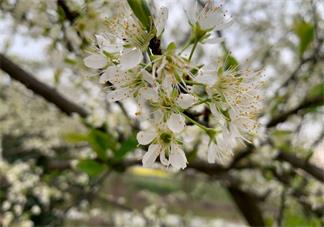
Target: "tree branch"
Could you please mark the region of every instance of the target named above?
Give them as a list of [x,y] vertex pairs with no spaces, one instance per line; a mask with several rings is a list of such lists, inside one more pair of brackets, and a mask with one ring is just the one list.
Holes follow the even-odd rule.
[[272,118],[272,120],[270,120],[266,126],[269,128],[272,127],[276,126],[278,124],[283,122],[287,120],[291,115],[296,114],[300,111],[304,109],[309,108],[316,106],[323,105],[324,103],[324,98],[323,96],[319,96],[311,99],[306,99],[296,107],[288,111],[277,116]]
[[257,203],[256,199],[247,193],[239,189],[238,187],[228,186],[227,189],[241,213],[242,213],[249,225],[254,226],[265,226],[265,224],[262,213]]
[[71,11],[67,5],[65,0],[57,0],[57,4],[64,12],[65,16],[69,22],[74,23],[75,19],[79,16],[79,13],[74,11]]
[[210,164],[200,160],[196,160],[189,163],[188,168],[200,172],[204,173],[210,176],[214,176],[224,174],[227,170],[226,168],[220,165],[216,164]]
[[277,157],[277,160],[281,161],[285,161],[291,164],[293,167],[301,169],[311,175],[318,180],[322,182],[324,182],[324,170],[320,168],[313,165],[307,161],[305,161],[299,158],[292,153],[282,152],[280,152]]
[[74,113],[78,113],[81,117],[85,117],[89,114],[82,107],[72,102],[66,98],[55,89],[51,87],[46,84],[41,82],[35,78],[29,73],[21,68],[9,59],[4,55],[0,53],[0,69],[7,73],[11,78],[16,80],[20,82],[35,93],[39,95],[45,99],[49,102],[57,106],[60,110],[68,115],[72,115]]

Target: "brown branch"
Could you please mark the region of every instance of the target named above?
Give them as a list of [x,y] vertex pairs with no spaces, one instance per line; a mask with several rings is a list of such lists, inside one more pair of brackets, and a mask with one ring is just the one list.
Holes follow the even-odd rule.
[[316,38],[317,43],[311,55],[309,55],[311,56],[306,58],[302,57],[301,58],[299,63],[295,69],[289,76],[280,86],[277,90],[275,94],[275,96],[277,96],[280,90],[285,87],[291,82],[296,80],[297,79],[301,69],[302,69],[303,65],[304,65],[309,62],[310,62],[314,65],[318,62],[319,62],[319,55],[323,41],[317,37]]
[[318,180],[322,182],[324,182],[324,170],[320,168],[313,165],[307,161],[302,160],[292,153],[284,152],[280,152],[277,157],[277,160],[282,161],[284,161],[290,163],[293,167],[301,169],[311,175]]
[[224,174],[227,170],[226,168],[220,165],[216,164],[210,164],[200,160],[196,160],[189,163],[188,168],[200,172],[204,173],[210,176],[214,176]]
[[272,127],[276,126],[278,124],[283,122],[287,120],[291,115],[296,114],[300,111],[304,109],[313,107],[315,106],[324,105],[324,98],[323,96],[319,96],[311,99],[306,99],[296,107],[288,111],[277,116],[272,118],[272,120],[270,120],[266,126],[269,128]]
[[254,150],[254,146],[252,144],[248,144],[246,148],[235,155],[232,161],[227,168],[230,169],[231,169],[236,166],[239,162],[252,154]]
[[65,0],[57,0],[57,4],[64,12],[65,16],[69,22],[74,23],[75,20],[78,16],[79,18],[79,13],[74,11],[71,11],[67,5]]
[[16,80],[20,82],[35,93],[39,95],[45,99],[49,102],[57,106],[60,110],[68,115],[72,115],[74,113],[78,113],[81,117],[85,117],[89,114],[82,107],[72,102],[62,95],[57,90],[38,80],[29,73],[20,67],[9,59],[4,55],[0,53],[0,69],[7,73],[11,78]]
[[270,171],[275,178],[284,185],[285,188],[289,188],[291,192],[288,194],[294,197],[299,204],[303,207],[305,212],[311,212],[311,213],[319,218],[323,217],[324,213],[323,210],[324,212],[323,206],[317,207],[315,207],[310,203],[304,199],[308,196],[303,190],[301,189],[305,187],[309,179],[305,178],[304,178],[303,182],[297,188],[293,183],[293,182],[297,173],[295,171],[291,171],[288,173],[284,173],[281,171],[279,172],[276,168],[272,167],[270,167],[265,169],[265,170]]
[[126,204],[121,203],[114,199],[112,199],[105,195],[100,195],[99,194],[98,199],[102,200],[102,201],[107,203],[108,206],[112,206],[117,208],[123,210],[131,212],[137,211],[131,207],[124,205]]
[[237,187],[232,186],[228,186],[227,189],[237,206],[237,207],[243,215],[249,225],[254,226],[265,226],[265,224],[261,209],[259,207],[255,198],[250,195],[250,194],[246,193]]
[[299,63],[295,69],[289,76],[280,86],[277,90],[276,93],[277,96],[279,92],[282,88],[283,88],[287,86],[290,82],[296,79],[299,74],[300,71],[303,65],[313,59],[314,58],[309,58],[305,59],[301,59]]

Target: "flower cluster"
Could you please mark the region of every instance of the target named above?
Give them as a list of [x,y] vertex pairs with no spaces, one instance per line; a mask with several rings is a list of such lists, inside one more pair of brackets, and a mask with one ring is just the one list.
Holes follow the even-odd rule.
[[[140,1],[122,1],[122,12],[113,18],[107,19],[108,32],[96,36],[96,51],[84,59],[84,63],[88,67],[98,70],[100,77],[99,82],[108,87],[107,99],[113,102],[119,101],[129,98],[134,98],[140,108],[138,116],[151,122],[152,127],[148,130],[140,131],[137,136],[138,143],[149,148],[143,159],[143,165],[148,167],[153,165],[158,157],[163,165],[178,169],[185,168],[187,164],[187,159],[182,147],[181,134],[188,124],[197,126],[210,137],[208,153],[208,162],[213,163],[217,160],[221,160],[223,156],[229,154],[239,141],[250,141],[258,126],[256,118],[261,108],[261,86],[260,73],[246,70],[242,70],[237,67],[226,67],[222,64],[216,66],[193,63],[192,57],[196,48],[199,44],[220,42],[220,38],[213,37],[212,32],[216,30],[221,30],[230,24],[232,20],[226,14],[220,6],[216,6],[210,1],[200,10],[196,9],[192,12],[187,11],[192,31],[188,41],[179,52],[174,43],[170,43],[165,49],[161,49],[160,42],[168,15],[168,8],[161,7],[154,17],[149,10],[144,0]],[[211,114],[209,123],[201,122],[200,118],[191,113],[201,106],[210,110]],[[185,56],[186,50],[189,46],[191,49],[189,57]]]

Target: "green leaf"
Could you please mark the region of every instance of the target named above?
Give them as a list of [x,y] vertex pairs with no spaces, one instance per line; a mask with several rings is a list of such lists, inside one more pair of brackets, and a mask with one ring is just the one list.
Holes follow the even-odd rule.
[[98,175],[107,169],[107,168],[104,164],[96,162],[96,161],[88,159],[84,159],[86,160],[80,160],[78,164],[77,163],[77,168],[86,173],[90,176],[94,176]]
[[138,143],[137,142],[136,136],[130,136],[130,137],[126,139],[126,140],[122,142],[121,146],[114,154],[116,160],[120,160],[128,153],[132,151],[136,148]]
[[116,142],[112,135],[108,135],[110,134],[94,129],[91,129],[88,135],[88,142],[93,150],[95,151],[98,157],[99,158],[103,160],[107,160],[108,156],[107,155],[107,150],[110,149],[114,150],[116,146]]
[[224,66],[225,70],[234,69],[238,69],[239,64],[235,57],[228,52],[227,53],[225,56],[225,64]]
[[319,84],[318,84],[311,88],[308,94],[308,99],[313,99],[317,97],[324,97],[324,82]]
[[299,40],[299,54],[302,56],[309,46],[313,40],[314,38],[314,26],[310,23],[305,22],[304,20],[299,18],[300,19],[296,19],[293,26],[293,30],[294,32],[297,36]]
[[87,142],[88,140],[88,136],[87,134],[75,133],[67,133],[63,135],[63,139],[67,142],[70,143],[74,143]]
[[147,4],[145,0],[127,0],[130,7],[135,15],[139,20],[148,32],[151,28],[152,22],[151,23],[152,17],[150,11]]
[[172,42],[168,44],[167,49],[167,53],[172,54],[175,52],[176,48],[176,44],[173,42]]

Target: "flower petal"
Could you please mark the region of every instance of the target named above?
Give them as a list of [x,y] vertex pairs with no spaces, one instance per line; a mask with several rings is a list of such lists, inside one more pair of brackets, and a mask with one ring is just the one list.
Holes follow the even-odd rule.
[[195,97],[189,94],[180,94],[176,101],[179,106],[184,109],[186,109],[193,105],[197,100]]
[[178,133],[182,131],[185,127],[185,119],[182,115],[174,113],[173,112],[167,122],[167,125],[169,129],[175,133]]
[[187,164],[187,160],[184,151],[178,146],[180,145],[172,144],[171,145],[171,150],[169,160],[170,160],[170,164],[177,170],[186,168]]
[[167,158],[166,160],[165,153],[164,149],[161,153],[160,151],[160,161],[163,165],[168,166],[170,165],[170,162]]
[[148,150],[144,155],[142,161],[144,167],[152,167],[159,154],[161,151],[161,145],[155,144],[151,144],[148,149]]
[[132,93],[131,89],[125,88],[121,88],[111,91],[108,92],[107,97],[108,101],[114,102],[122,100],[127,98],[131,96],[132,94]]
[[194,78],[196,82],[202,83],[208,85],[212,85],[216,83],[217,79],[217,72],[215,71],[202,71]]
[[133,49],[131,50],[127,50],[123,53],[122,53],[120,57],[120,61],[121,69],[124,71],[126,71],[130,69],[135,67],[142,61],[143,57],[142,53],[140,49]]
[[143,145],[147,145],[147,144],[151,143],[156,136],[157,135],[156,131],[150,130],[146,130],[148,131],[142,131],[138,132],[136,137],[139,144]]
[[108,81],[112,82],[113,84],[114,78],[115,80],[118,76],[118,75],[120,72],[118,68],[119,67],[113,66],[108,67],[105,71],[105,73],[104,73],[100,76],[99,83],[103,84],[107,82]]
[[198,2],[196,1],[194,1],[194,5],[193,7],[191,3],[189,8],[188,6],[188,8],[184,10],[190,24],[192,25],[196,23],[197,21],[197,16],[198,6]]
[[154,88],[144,87],[139,90],[139,93],[141,97],[144,100],[142,101],[148,100],[157,101],[159,98],[158,93]]
[[213,115],[218,121],[222,126],[225,126],[226,120],[224,116],[222,115],[224,114],[221,114],[214,103],[212,103],[211,105],[210,103],[210,108],[211,112]]
[[114,53],[119,52],[123,49],[123,47],[121,43],[116,43],[112,44],[109,39],[108,39],[103,35],[95,35],[97,43],[100,49],[110,53]]
[[208,163],[215,163],[216,161],[216,144],[213,142],[212,141],[208,148],[208,155],[207,153],[208,159]]
[[221,30],[232,25],[234,21],[235,20],[229,19],[226,21],[225,20],[216,24],[215,23],[215,27],[214,29],[219,31],[220,30]]
[[168,17],[168,8],[164,7],[161,7],[158,13],[158,14],[157,18],[155,22],[155,26],[157,31],[157,37],[159,37],[163,31]]
[[165,78],[164,76],[162,83],[162,87],[166,92],[168,95],[172,95],[171,94],[173,90],[172,81],[172,75],[168,74],[165,74]]
[[98,45],[101,50],[103,45],[103,44],[106,40],[106,39],[103,35],[97,34],[95,36],[97,44]]
[[[212,10],[209,10],[201,15],[199,18],[198,22],[202,28],[203,29],[210,29],[214,27],[215,27],[216,24],[220,22],[218,21],[223,21],[224,15],[224,14],[221,9],[222,8],[216,8]],[[212,7],[214,6],[209,6]],[[207,7],[206,5],[205,7]]]
[[110,74],[106,72],[104,73],[100,76],[99,81],[100,84],[104,84],[109,80]]
[[103,68],[107,63],[107,60],[103,55],[99,54],[92,54],[83,59],[84,65],[90,68],[97,69]]

